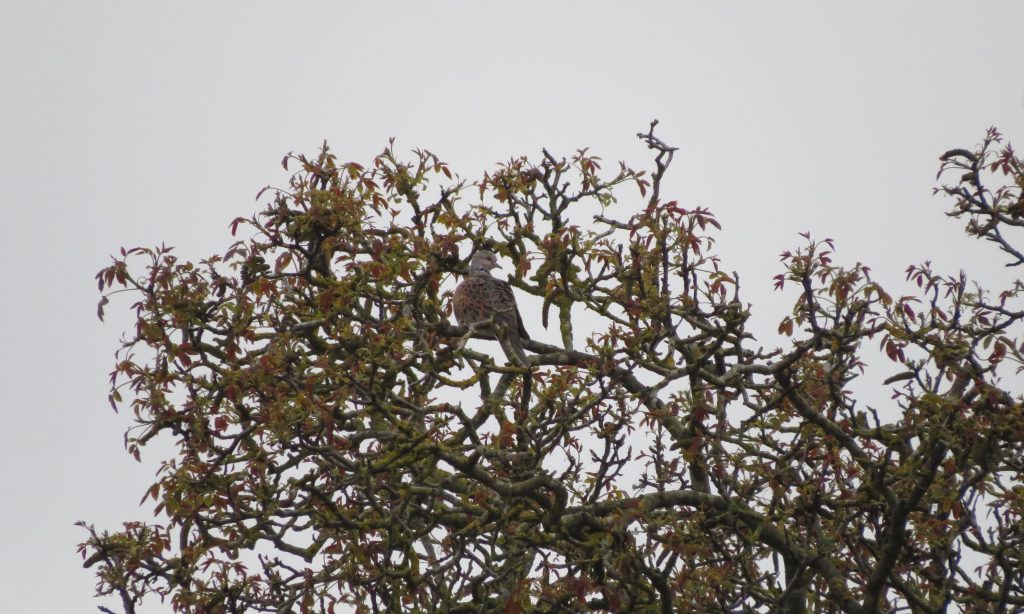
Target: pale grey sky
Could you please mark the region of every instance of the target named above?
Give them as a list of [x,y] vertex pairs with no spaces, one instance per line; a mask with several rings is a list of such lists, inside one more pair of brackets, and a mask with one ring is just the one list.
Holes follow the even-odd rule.
[[0,6],[0,264],[6,284],[0,303],[4,350],[0,355],[0,599],[2,612],[95,612],[92,577],[73,550],[85,534],[71,524],[80,518],[111,529],[148,513],[137,505],[160,460],[151,453],[135,464],[122,449],[122,434],[131,417],[113,414],[106,402],[106,382],[119,332],[130,324],[126,302],[112,304],[107,324],[97,322],[94,274],[118,247],[166,242],[190,259],[225,250],[231,218],[252,214],[260,187],[287,181],[278,161],[289,151],[311,152],[326,138],[341,158],[366,162],[394,135],[399,149],[429,148],[470,179],[510,156],[588,147],[605,158],[644,166],[649,157],[633,136],[659,117],[661,137],[680,147],[666,194],[687,206],[710,206],[725,226],[718,245],[726,269],[739,271],[758,326],[773,329],[789,300],[770,291],[780,252],[797,244],[799,230],[837,239],[839,260],[864,262],[897,291],[906,265],[931,257],[939,268],[993,278],[1004,274],[991,250],[970,241],[942,214],[945,203],[930,194],[940,153],[954,146],[972,146],[992,124],[1024,148],[1024,2],[637,2],[179,2],[7,1]]

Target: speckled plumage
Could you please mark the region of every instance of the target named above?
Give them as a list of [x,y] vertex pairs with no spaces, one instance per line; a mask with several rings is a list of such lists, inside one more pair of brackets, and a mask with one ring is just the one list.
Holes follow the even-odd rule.
[[[456,289],[453,296],[453,311],[459,324],[468,326],[493,320],[515,354],[515,361],[526,365],[526,355],[522,346],[522,339],[531,339],[524,327],[511,286],[508,282],[493,277],[489,272],[497,266],[497,256],[490,251],[482,250],[475,253],[470,263],[470,274]],[[496,331],[488,326],[483,329],[493,333]]]

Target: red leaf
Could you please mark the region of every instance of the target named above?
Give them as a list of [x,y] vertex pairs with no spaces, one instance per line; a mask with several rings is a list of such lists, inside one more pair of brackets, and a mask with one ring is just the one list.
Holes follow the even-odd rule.
[[997,340],[994,345],[993,350],[988,359],[990,364],[995,364],[1001,361],[1005,357],[1006,351],[1006,346],[1001,340]]
[[275,272],[279,273],[285,269],[292,261],[292,256],[291,252],[283,252],[277,259],[275,265]]
[[889,340],[886,344],[885,351],[889,359],[893,361],[897,361],[899,356],[899,348],[893,341]]
[[152,497],[155,501],[158,497],[160,485],[158,484],[153,484],[147,491],[143,496],[139,503],[140,506],[146,499]]

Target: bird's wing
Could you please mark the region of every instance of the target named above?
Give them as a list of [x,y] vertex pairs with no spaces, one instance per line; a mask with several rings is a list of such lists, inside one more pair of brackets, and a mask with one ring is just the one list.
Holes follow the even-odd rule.
[[520,338],[527,339],[531,339],[525,328],[521,314],[518,308],[517,302],[511,285],[506,281],[491,277],[489,280],[489,294],[494,310],[500,312],[507,312],[511,315],[514,312],[516,322],[514,323]]
[[[511,285],[506,281],[489,276],[470,276],[458,286],[453,296],[453,311],[460,324],[467,325],[496,316],[503,318],[506,324],[515,328],[520,338],[531,339],[523,323]],[[513,316],[516,322],[510,321]]]
[[519,336],[523,339],[532,339],[529,335],[524,326],[522,317],[519,311],[517,305],[515,312],[518,324],[518,328]]

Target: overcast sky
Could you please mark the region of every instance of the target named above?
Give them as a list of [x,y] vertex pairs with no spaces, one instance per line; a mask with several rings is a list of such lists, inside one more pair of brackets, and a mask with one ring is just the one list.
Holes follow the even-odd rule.
[[229,220],[255,211],[254,195],[265,184],[283,185],[288,177],[278,163],[286,152],[312,152],[326,138],[342,160],[368,161],[394,135],[399,150],[427,147],[469,179],[511,156],[589,147],[602,157],[644,167],[650,158],[634,137],[657,117],[662,138],[680,147],[665,195],[687,206],[709,206],[724,224],[718,247],[726,269],[738,271],[758,326],[773,329],[789,299],[771,292],[771,276],[779,272],[778,253],[799,243],[799,230],[837,239],[839,261],[864,261],[898,293],[904,267],[928,258],[950,273],[962,268],[987,280],[1006,274],[995,252],[963,237],[959,224],[943,216],[944,201],[931,195],[939,154],[952,147],[975,145],[994,124],[1024,149],[1024,2],[699,2],[376,2],[8,2],[0,7],[0,260],[5,286],[0,301],[3,350],[0,354],[0,610],[7,612],[87,612],[110,602],[92,599],[94,581],[73,550],[86,534],[71,524],[80,518],[110,529],[149,513],[137,506],[160,460],[151,452],[138,465],[124,453],[122,435],[131,417],[114,414],[106,402],[107,380],[120,332],[130,324],[126,301],[112,303],[107,323],[97,321],[95,274],[118,248],[165,242],[192,260],[226,249]]

